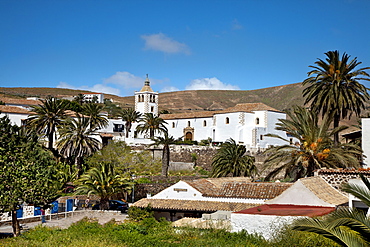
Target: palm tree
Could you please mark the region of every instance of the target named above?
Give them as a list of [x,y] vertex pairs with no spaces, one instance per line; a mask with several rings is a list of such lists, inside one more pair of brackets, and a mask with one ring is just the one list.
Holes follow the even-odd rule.
[[126,108],[128,109],[123,109],[120,114],[120,117],[121,115],[123,121],[125,121],[126,134],[126,138],[130,137],[129,136],[129,132],[131,132],[132,123],[137,121],[140,117],[141,115],[142,114],[136,111],[132,108]]
[[323,120],[321,125],[318,125],[318,117],[316,113],[302,107],[296,106],[290,111],[286,111],[287,115],[289,119],[279,119],[276,129],[284,131],[289,135],[297,139],[299,142],[293,145],[287,140],[277,135],[268,134],[267,136],[278,138],[287,142],[287,145],[278,146],[267,149],[265,152],[269,157],[264,161],[265,169],[274,168],[264,179],[269,180],[285,169],[285,176],[297,181],[300,177],[312,176],[315,169],[319,169],[323,167],[330,168],[336,168],[359,167],[360,164],[359,159],[362,153],[361,147],[351,144],[342,144],[335,146],[331,138],[336,133],[346,128],[343,126],[329,131],[331,121],[330,116],[326,115]]
[[[339,208],[324,219],[314,218],[306,218],[295,221],[292,228],[295,230],[313,232],[321,235],[332,240],[341,246],[369,246],[370,240],[370,217],[366,215],[364,211],[348,208]],[[353,184],[347,184],[342,187],[343,191],[350,193],[358,198],[368,206],[370,207],[370,181],[361,174],[360,176],[366,187]]]
[[131,188],[132,184],[130,183],[128,178],[124,178],[117,174],[116,173],[112,164],[110,163],[100,163],[97,167],[93,167],[84,174],[81,177],[77,182],[78,185],[75,193],[78,194],[96,195],[100,197],[100,202],[102,210],[108,209],[108,202],[111,197],[112,196],[122,191],[126,188]]
[[168,177],[168,171],[170,159],[170,150],[169,145],[177,143],[176,142],[176,140],[172,137],[174,136],[169,136],[167,130],[166,132],[165,130],[163,138],[162,136],[156,137],[152,140],[155,142],[151,144],[151,146],[154,145],[156,146],[163,145],[162,160],[162,170],[161,175]]
[[66,111],[68,107],[68,102],[56,99],[57,98],[49,97],[44,100],[41,100],[42,104],[32,107],[31,111],[35,112],[35,115],[31,116],[28,121],[27,125],[35,129],[42,137],[46,137],[48,140],[48,149],[53,152],[54,156],[58,156],[57,152],[54,148],[54,139],[57,129],[63,122],[66,118]]
[[155,116],[151,113],[145,113],[143,117],[140,121],[141,122],[143,122],[137,126],[136,129],[138,132],[139,133],[148,133],[149,131],[149,135],[150,139],[153,139],[154,137],[155,132],[165,132],[168,130],[167,129],[164,124],[168,124],[162,118]]
[[257,168],[254,163],[255,162],[255,158],[246,154],[246,150],[245,146],[236,144],[235,140],[230,138],[224,143],[223,143],[221,147],[213,158],[212,165],[211,177],[225,177],[230,175],[234,177],[241,176],[249,176],[257,174]]
[[[356,69],[357,66],[361,64],[356,58],[349,60],[350,56],[345,53],[340,57],[339,51],[330,51],[324,54],[327,56],[326,61],[319,59],[314,63],[318,66],[309,66],[314,69],[308,73],[309,78],[303,81],[303,85],[309,85],[303,92],[303,96],[306,97],[305,104],[310,104],[311,109],[319,113],[321,112],[322,116],[329,113],[333,113],[333,124],[334,128],[338,127],[341,118],[351,117],[352,113],[359,117],[361,110],[365,109],[365,103],[370,97],[365,86],[358,82],[361,80],[370,80],[369,75],[365,70],[370,69],[370,67]],[[336,145],[339,143],[339,133],[335,133],[334,137],[334,141]]]
[[104,107],[105,106],[96,103],[88,102],[89,103],[85,103],[82,107],[82,113],[87,116],[89,117],[90,123],[90,128],[94,131],[106,127],[108,124],[108,120],[101,112],[103,111]]
[[97,139],[92,136],[94,133],[89,127],[90,123],[90,119],[83,116],[77,115],[77,117],[71,119],[65,123],[59,131],[60,135],[56,145],[61,154],[66,158],[70,158],[74,159],[75,165],[81,174],[82,168],[82,161],[83,157],[92,155],[95,152],[100,149],[100,143]]

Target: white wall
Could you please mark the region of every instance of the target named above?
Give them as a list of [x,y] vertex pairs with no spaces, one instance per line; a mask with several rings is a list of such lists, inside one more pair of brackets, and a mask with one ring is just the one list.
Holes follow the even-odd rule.
[[369,168],[370,166],[370,118],[362,118],[362,147],[364,154],[364,163],[365,164],[364,168]]
[[251,234],[255,233],[261,235],[266,239],[270,239],[276,235],[278,231],[282,229],[284,225],[291,224],[295,219],[302,218],[302,216],[285,216],[263,215],[242,214],[238,213],[231,213],[231,224],[232,232],[238,232],[244,230]]
[[249,203],[253,203],[264,204],[265,200],[260,199],[240,198],[234,198],[212,197],[205,197],[197,190],[185,182],[181,181],[167,188],[155,195],[149,199],[166,199],[189,200],[209,201],[224,202],[230,202]]
[[28,118],[29,116],[29,114],[25,114],[11,113],[5,113],[1,112],[0,115],[0,117],[8,116],[8,117],[10,120],[11,124],[19,126],[23,125],[22,124],[22,120],[24,120]]

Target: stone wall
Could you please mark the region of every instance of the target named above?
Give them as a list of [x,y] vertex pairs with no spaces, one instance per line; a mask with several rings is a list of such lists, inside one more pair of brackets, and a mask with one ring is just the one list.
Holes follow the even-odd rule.
[[342,184],[347,183],[351,179],[360,179],[359,174],[363,174],[365,177],[370,178],[370,170],[357,170],[351,169],[353,170],[339,169],[321,169],[316,171],[315,172],[314,176],[318,176],[322,178],[332,186],[337,189],[339,190]]

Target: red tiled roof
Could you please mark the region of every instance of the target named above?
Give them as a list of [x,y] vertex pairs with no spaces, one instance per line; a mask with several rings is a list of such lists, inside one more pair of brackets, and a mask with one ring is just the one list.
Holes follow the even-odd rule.
[[[260,199],[265,200],[274,198],[279,195],[292,185],[292,183],[271,183],[251,182],[244,180],[251,180],[245,176],[243,182],[243,178],[234,178],[224,180],[218,181],[221,183],[215,182],[217,179],[212,180],[210,179],[203,179],[195,180],[191,182],[185,182],[200,192],[203,196],[210,197],[238,198],[247,198]],[[231,181],[233,179],[236,181]]]
[[29,111],[28,110],[21,107],[13,106],[4,105],[0,105],[0,112],[7,113],[25,114],[33,114],[33,112]]
[[190,112],[186,113],[168,114],[161,114],[160,117],[165,120],[177,119],[196,118],[200,118],[213,117],[213,115],[218,114],[230,113],[237,112],[243,112],[264,111],[270,111],[281,112],[274,108],[268,106],[262,103],[245,103],[241,104],[237,104],[236,106],[228,108],[224,110],[220,111],[212,111]]
[[139,207],[143,208],[149,205],[154,209],[167,210],[174,210],[191,211],[212,212],[221,210],[224,211],[238,211],[246,209],[260,205],[258,204],[240,203],[232,202],[223,202],[209,201],[187,200],[163,199],[156,199],[146,198],[138,201],[133,204],[133,206]]
[[296,205],[274,204],[266,204],[240,211],[234,213],[242,214],[265,215],[288,216],[304,216],[313,217],[325,215],[330,213],[334,211],[336,207],[326,207],[314,206]]
[[2,101],[6,104],[17,105],[37,105],[41,103],[41,101],[35,100],[19,99],[4,97],[0,97],[0,101]]

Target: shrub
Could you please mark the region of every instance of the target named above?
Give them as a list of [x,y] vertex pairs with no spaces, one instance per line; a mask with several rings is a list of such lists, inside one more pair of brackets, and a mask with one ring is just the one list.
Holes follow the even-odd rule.
[[147,218],[154,218],[154,214],[150,205],[146,206],[148,207],[143,208],[143,209],[138,207],[132,206],[128,209],[128,213],[129,219],[133,220],[134,221],[140,221]]

